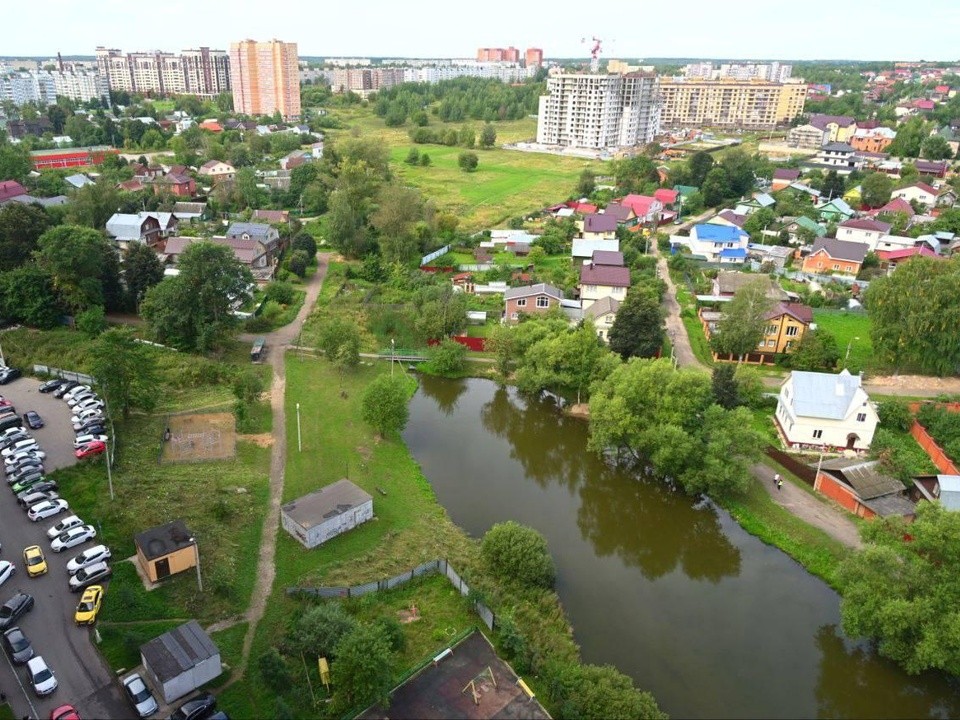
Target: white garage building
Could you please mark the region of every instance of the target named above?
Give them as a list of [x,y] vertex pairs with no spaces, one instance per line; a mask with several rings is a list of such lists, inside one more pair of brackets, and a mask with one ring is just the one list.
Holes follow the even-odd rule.
[[222,671],[220,655],[216,646],[195,620],[190,621],[152,640],[140,647],[142,661],[146,672],[155,687],[160,689],[164,702],[170,703],[184,696],[220,675]]
[[330,485],[283,505],[281,509],[281,523],[283,528],[309,549],[317,546],[373,518],[373,503],[370,495],[347,479],[342,479]]

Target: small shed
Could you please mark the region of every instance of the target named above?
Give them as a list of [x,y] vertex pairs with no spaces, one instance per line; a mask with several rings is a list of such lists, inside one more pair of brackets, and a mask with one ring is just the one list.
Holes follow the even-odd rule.
[[899,515],[912,519],[915,514],[915,505],[908,497],[905,486],[897,479],[882,474],[879,461],[866,461],[850,458],[839,458],[819,463],[820,467],[815,479],[814,490],[830,498],[852,513],[866,519]]
[[281,509],[281,523],[283,528],[309,549],[317,546],[373,518],[373,501],[370,495],[347,479],[342,479],[330,485],[283,505]]
[[143,571],[151,582],[156,582],[169,576],[196,567],[198,554],[195,537],[187,528],[182,520],[175,520],[163,525],[142,532],[135,536],[137,559]]
[[145,672],[168,704],[184,696],[219,676],[222,671],[220,652],[195,619],[171,630],[141,646],[140,653]]

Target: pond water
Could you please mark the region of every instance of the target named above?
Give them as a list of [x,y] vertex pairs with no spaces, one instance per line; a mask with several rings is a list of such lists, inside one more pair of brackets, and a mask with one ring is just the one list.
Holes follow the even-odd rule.
[[557,589],[586,662],[614,665],[656,696],[662,708],[675,717],[828,717],[833,718],[960,717],[960,688],[938,675],[908,676],[892,663],[877,657],[866,644],[847,640],[839,626],[839,598],[835,592],[785,554],[748,534],[723,510],[706,501],[696,501],[656,481],[614,466],[587,450],[587,423],[561,416],[550,401],[528,399],[483,379],[453,380],[424,377],[413,401],[404,439],[453,521],[477,538],[498,522],[512,519],[535,528],[546,537],[558,570]]

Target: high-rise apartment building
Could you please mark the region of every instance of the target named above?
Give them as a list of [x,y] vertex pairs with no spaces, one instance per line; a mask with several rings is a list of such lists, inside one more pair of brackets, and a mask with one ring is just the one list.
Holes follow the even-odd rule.
[[362,68],[336,69],[330,72],[330,80],[331,90],[335,93],[353,92],[364,98],[378,90],[395,86],[405,81],[405,68],[400,68],[388,67],[384,68]]
[[538,119],[537,140],[539,144],[592,149],[602,149],[643,145],[651,142],[659,130],[660,114],[658,95],[658,79],[654,73],[635,72],[624,74],[560,73],[548,78],[548,95],[540,97]]
[[770,129],[787,124],[803,112],[808,86],[799,80],[778,83],[760,80],[741,81],[730,79],[709,80],[678,78],[666,78],[659,81],[662,104],[660,123],[665,128],[694,127],[718,127],[752,129]]
[[525,53],[525,63],[526,67],[542,66],[543,62],[543,50],[539,48],[528,48]]
[[775,62],[768,63],[721,63],[718,67],[709,62],[692,63],[685,66],[684,76],[689,79],[695,78],[706,79],[729,79],[744,80],[757,79],[783,83],[792,77],[792,65]]
[[[479,48],[477,52],[477,62],[505,62],[520,63],[520,51],[516,48],[511,46],[507,48]],[[542,61],[542,51],[541,53],[541,63]]]
[[106,80],[96,72],[87,72],[79,70],[55,70],[51,71],[32,71],[10,72],[0,75],[0,100],[8,100],[19,106],[29,102],[44,106],[53,105],[59,95],[80,102],[86,102],[96,99],[108,99],[108,90]]
[[98,47],[96,53],[98,70],[107,80],[110,90],[164,95],[183,94],[211,97],[231,89],[229,60],[226,52],[205,47],[185,50],[178,54],[160,51],[124,53],[117,49]]
[[278,111],[286,119],[299,118],[301,111],[297,43],[287,43],[276,40],[261,42],[248,39],[238,43],[232,43],[230,49],[230,63],[233,92],[234,107],[237,112],[253,115],[273,114]]

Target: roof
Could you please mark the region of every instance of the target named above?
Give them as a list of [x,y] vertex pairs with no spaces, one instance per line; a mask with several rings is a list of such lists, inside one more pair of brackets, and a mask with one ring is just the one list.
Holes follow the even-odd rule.
[[817,198],[821,197],[822,193],[820,191],[813,188],[805,184],[797,182],[793,182],[789,187],[792,189],[800,191],[809,194],[814,197]]
[[800,169],[782,168],[776,168],[773,173],[773,180],[786,180],[795,181],[800,177],[801,173]]
[[942,174],[945,170],[947,166],[946,162],[923,160],[919,160],[919,159],[914,162],[915,167],[920,173],[931,174]]
[[580,284],[613,287],[629,287],[631,283],[629,269],[621,266],[599,265],[589,263],[582,266],[580,272]]
[[755,202],[762,208],[770,207],[776,204],[776,200],[772,196],[767,193],[758,193],[752,200],[747,202]]
[[562,291],[555,287],[546,283],[538,283],[538,284],[509,288],[505,291],[504,296],[505,300],[534,296],[543,294],[553,297],[559,300],[564,297]]
[[183,215],[202,215],[206,208],[206,203],[202,202],[176,202],[173,207],[173,213],[178,216]]
[[855,149],[847,143],[837,142],[832,142],[823,146],[821,150],[824,152],[846,152],[853,153]]
[[17,196],[27,194],[27,189],[17,181],[11,180],[8,180],[0,182],[0,202]]
[[224,165],[226,169],[225,172],[236,172],[232,165],[223,161],[214,160],[210,160],[200,166],[200,171],[206,170],[208,171],[213,169],[220,165]]
[[897,479],[881,474],[879,470],[881,466],[879,461],[865,461],[861,459],[841,458],[821,462],[820,466],[822,470],[830,471],[832,475],[842,477],[857,493],[860,498],[866,500],[905,491],[904,485]]
[[777,318],[785,314],[790,316],[802,323],[809,325],[813,320],[812,308],[802,303],[786,302],[781,302],[765,315],[766,319],[772,319]]
[[875,231],[885,234],[889,232],[893,224],[867,218],[859,218],[845,221],[839,227],[846,228]]
[[174,221],[174,214],[170,212],[151,211],[143,213],[146,216],[156,218],[162,228],[166,228]]
[[899,189],[900,190],[911,188],[917,188],[921,190],[926,193],[936,196],[938,194],[938,190],[930,185],[926,183],[918,181]]
[[717,217],[722,218],[739,228],[742,228],[748,216],[743,214],[738,214],[731,210],[725,210],[716,216]]
[[843,260],[851,262],[862,263],[869,249],[868,245],[858,242],[846,241],[823,237],[816,240],[814,244],[812,253],[816,253],[823,249],[831,258]]
[[719,258],[724,258],[745,259],[747,255],[747,251],[746,248],[722,248],[719,253]]
[[940,488],[940,501],[943,506],[951,510],[960,510],[960,475],[949,475],[939,474],[937,478]]
[[654,191],[654,198],[665,204],[673,204],[677,199],[679,195],[679,191],[674,189],[661,188]]
[[832,208],[836,211],[849,216],[853,216],[855,212],[846,201],[841,198],[834,198],[826,202],[816,208],[821,211],[827,208]]
[[250,265],[263,254],[258,246],[259,242],[254,239],[216,237],[210,238],[174,236],[167,239],[164,246],[164,254],[170,256],[177,256],[181,254],[192,244],[196,242],[208,242],[229,247],[238,261],[243,264]]
[[71,175],[64,178],[65,182],[76,188],[82,187],[86,185],[92,185],[96,183],[84,174],[80,173]]
[[264,210],[258,209],[253,212],[253,219],[257,219],[264,220],[269,223],[286,223],[290,212],[282,210]]
[[606,207],[603,214],[611,216],[616,218],[618,222],[624,222],[629,219],[633,213],[632,208],[623,205],[619,203],[611,202]]
[[592,261],[595,265],[618,266],[624,266],[624,261],[623,254],[618,251],[610,251],[596,250],[592,256]]
[[593,319],[609,314],[616,314],[621,304],[620,302],[609,296],[605,296],[591,305],[584,311],[584,315]]
[[254,238],[263,239],[264,243],[276,231],[268,224],[235,222],[229,226],[227,233],[227,237],[234,237],[246,234]]
[[826,235],[826,228],[822,225],[817,223],[808,217],[806,216],[800,216],[794,221],[798,226],[815,233],[817,237],[822,237]]
[[616,231],[618,223],[617,218],[611,215],[599,214],[593,213],[585,216],[584,221],[584,232],[597,233],[608,233]]
[[894,250],[878,250],[876,254],[881,261],[895,261],[917,256],[933,257],[940,259],[945,259],[927,246],[923,245],[918,247],[906,248]]
[[209,637],[194,619],[185,624],[171,630],[141,646],[140,651],[145,664],[161,683],[167,682],[190,670],[210,658],[219,658],[219,651]]
[[573,239],[572,244],[571,255],[576,258],[590,259],[595,251],[599,250],[604,251],[619,251],[619,240],[615,239]]
[[803,371],[792,371],[788,379],[794,385],[791,402],[797,416],[825,419],[842,420],[849,415],[852,403],[858,395],[866,400],[866,393],[861,391],[861,379],[859,375],[852,375],[845,369],[838,374]]
[[809,123],[821,130],[826,129],[827,125],[833,123],[841,127],[848,127],[855,123],[855,118],[848,116],[844,116],[820,114],[812,114],[809,119]]
[[117,240],[139,240],[142,236],[142,228],[147,219],[154,217],[146,213],[128,214],[116,213],[106,222],[106,231]]
[[281,510],[289,519],[308,530],[323,523],[327,520],[359,507],[373,500],[369,494],[347,479],[342,479],[283,505]]
[[675,185],[673,189],[677,191],[681,197],[687,197],[699,191],[699,188],[695,186],[679,185]]
[[744,286],[754,282],[763,282],[767,288],[766,296],[772,299],[781,300],[787,297],[783,292],[779,285],[774,283],[768,275],[762,274],[720,270],[717,274],[715,283],[717,293],[722,296],[733,295]]
[[731,242],[737,242],[748,236],[743,230],[737,227],[732,227],[724,225],[710,224],[696,224],[691,231],[696,233],[696,239],[701,241],[718,243]]
[[182,549],[196,544],[194,537],[182,520],[177,519],[160,526],[155,527],[135,535],[135,544],[140,551],[148,561],[163,557]]
[[156,182],[163,184],[188,184],[192,179],[191,177],[183,173],[176,173],[171,171],[165,175],[156,179]]
[[653,205],[659,202],[655,197],[635,194],[630,194],[620,200],[620,203],[629,207],[635,212],[638,217],[643,217],[649,214]]
[[898,197],[891,200],[875,212],[879,213],[894,213],[901,212],[905,213],[911,217],[915,216],[915,211],[908,201],[901,197]]

